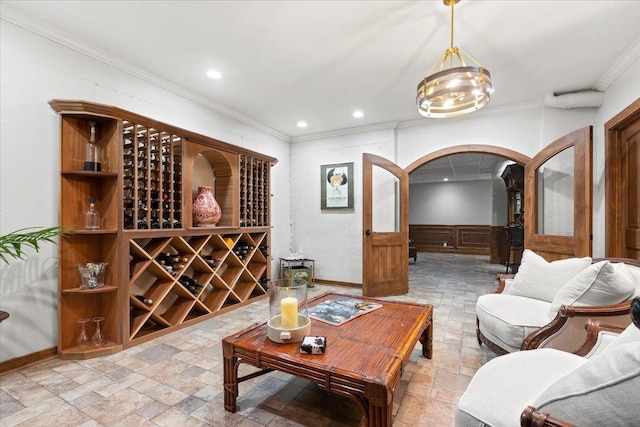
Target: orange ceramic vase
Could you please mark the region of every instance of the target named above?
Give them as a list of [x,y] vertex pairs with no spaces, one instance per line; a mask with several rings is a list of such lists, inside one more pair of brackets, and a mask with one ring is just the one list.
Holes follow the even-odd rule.
[[222,213],[219,205],[215,199],[212,192],[212,187],[205,186],[203,187],[198,187],[198,191],[194,199],[192,211],[193,215],[193,226],[203,227],[206,226],[215,226],[219,221],[221,219]]

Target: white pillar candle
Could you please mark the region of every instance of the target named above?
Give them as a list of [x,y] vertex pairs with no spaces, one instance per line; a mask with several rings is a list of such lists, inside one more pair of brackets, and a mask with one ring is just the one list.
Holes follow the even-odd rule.
[[296,298],[292,297],[286,297],[281,300],[281,327],[284,329],[293,329],[298,327],[298,302]]

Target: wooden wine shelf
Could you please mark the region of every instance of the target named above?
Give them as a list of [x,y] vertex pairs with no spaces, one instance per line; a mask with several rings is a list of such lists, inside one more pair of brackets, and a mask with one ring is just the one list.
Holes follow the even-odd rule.
[[[81,359],[109,354],[266,296],[271,264],[269,215],[270,203],[270,170],[276,159],[114,107],[79,101],[52,100],[49,105],[61,116],[60,139],[60,204],[59,225],[71,233],[59,242],[59,323],[58,352],[62,358]],[[217,227],[194,227],[192,221],[192,197],[198,186],[210,186],[223,214]],[[98,347],[76,345],[80,318],[105,317],[101,326],[105,344]],[[81,290],[76,264],[107,262],[105,286],[97,289]],[[100,171],[83,170],[92,121],[99,150]],[[84,230],[84,220],[90,199],[95,200],[95,208],[101,215],[100,230]],[[167,253],[179,255],[181,268],[173,274],[160,264],[159,257]],[[150,305],[137,299],[136,295],[152,300]]]
[[[196,234],[185,236],[130,239],[129,304],[130,319],[128,332],[130,341],[146,340],[182,323],[215,313],[222,308],[244,303],[267,294],[266,286],[267,258],[261,249],[269,235],[266,230],[258,233]],[[158,261],[158,257],[168,255],[179,258],[183,267],[172,274]],[[194,279],[200,286],[194,293],[189,290],[180,282],[183,277]],[[137,299],[135,295],[151,300],[151,305]],[[226,244],[225,239],[230,239],[231,245]]]
[[99,177],[108,178],[117,178],[118,174],[114,172],[93,171],[77,170],[64,170],[60,172],[64,176],[71,176],[86,177],[95,178]]
[[91,294],[109,292],[117,292],[118,288],[114,286],[105,285],[99,288],[89,289],[82,289],[78,287],[77,288],[63,289],[61,293],[68,293],[87,294]]

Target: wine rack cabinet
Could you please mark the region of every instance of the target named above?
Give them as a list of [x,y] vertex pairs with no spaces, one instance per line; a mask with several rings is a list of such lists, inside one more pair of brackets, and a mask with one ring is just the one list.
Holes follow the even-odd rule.
[[123,124],[123,188],[124,229],[165,229],[182,228],[182,137],[168,132],[125,120]]
[[[52,100],[49,105],[60,115],[60,187],[59,224],[71,234],[60,239],[59,247],[58,302],[59,327],[58,354],[64,359],[83,359],[115,353],[126,348],[265,297],[271,268],[269,215],[270,201],[270,169],[276,159],[114,107],[80,101]],[[193,196],[198,186],[211,186],[223,215],[216,227],[194,227],[192,219]],[[108,262],[104,287],[89,290],[81,289],[77,266],[91,262]],[[103,339],[99,345],[79,341],[82,320],[103,318],[100,324]],[[84,170],[92,127],[99,155],[100,170]],[[85,215],[92,199],[100,216],[100,229],[85,230]],[[89,339],[95,331],[95,322],[86,322],[85,327]]]
[[268,224],[268,201],[269,177],[270,163],[250,156],[240,155],[240,227],[249,227],[256,226],[260,227]]
[[264,242],[267,236],[267,231],[253,233],[209,234],[199,234],[184,236],[130,239],[129,295],[130,309],[129,340],[133,342],[175,326],[185,324],[204,315],[219,312],[258,297],[266,295],[266,276],[268,256]]

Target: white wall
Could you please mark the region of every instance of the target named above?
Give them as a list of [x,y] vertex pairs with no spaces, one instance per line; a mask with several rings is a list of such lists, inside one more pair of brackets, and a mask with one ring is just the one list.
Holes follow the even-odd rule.
[[[273,228],[271,247],[274,253],[285,253],[289,246],[289,143],[262,132],[178,95],[2,20],[0,30],[0,75],[0,159],[2,166],[0,172],[0,233],[4,234],[23,227],[56,225],[58,221],[58,150],[59,118],[46,102],[52,99],[78,99],[120,107],[152,118],[278,158],[278,162],[272,169],[273,196],[271,213]],[[11,317],[0,325],[0,362],[57,346],[57,246],[45,245],[40,253],[23,262],[13,262],[9,265],[0,264],[0,309],[8,311]]]
[[492,181],[493,193],[493,209],[491,226],[503,226],[508,224],[508,200],[505,181],[499,176],[495,176]]
[[[318,278],[358,284],[362,282],[362,153],[367,152],[389,159],[394,159],[394,129],[385,129],[375,131],[294,143],[291,148],[291,216],[292,236],[291,247],[294,251],[301,246],[306,256],[315,260],[315,273]],[[322,211],[320,200],[320,166],[326,164],[354,162],[354,209],[346,211]],[[287,252],[283,253],[275,256],[286,256]]]
[[479,181],[471,181],[419,184],[410,184],[410,201],[409,224],[444,225],[488,225],[492,224],[494,198],[493,184],[492,180],[481,180]]
[[541,107],[532,104],[515,111],[504,111],[500,113],[493,113],[488,110],[457,118],[444,120],[438,119],[422,119],[407,123],[401,123],[398,132],[398,164],[403,167],[424,156],[438,150],[459,145],[478,144],[505,147],[531,157],[543,147],[542,132],[543,111]]

